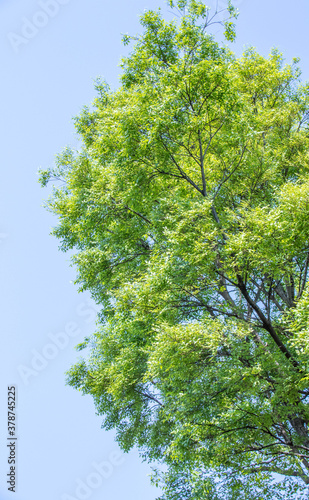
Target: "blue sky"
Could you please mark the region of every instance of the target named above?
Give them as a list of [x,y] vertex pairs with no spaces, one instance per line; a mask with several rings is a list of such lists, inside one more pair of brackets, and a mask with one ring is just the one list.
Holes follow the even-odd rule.
[[[113,433],[101,430],[101,417],[96,416],[92,400],[65,386],[64,373],[79,356],[73,347],[95,329],[95,306],[86,294],[80,295],[73,283],[75,270],[69,266],[69,257],[57,251],[58,242],[49,235],[50,229],[57,221],[41,207],[47,194],[37,183],[37,169],[53,165],[54,155],[67,145],[79,146],[71,120],[85,104],[90,104],[94,97],[93,80],[102,75],[115,89],[120,74],[119,59],[127,52],[121,43],[121,33],[136,34],[139,30],[138,16],[146,9],[161,6],[167,12],[164,2],[154,0],[114,1],[94,0],[41,0],[0,0],[0,43],[1,73],[0,88],[1,136],[0,231],[1,321],[2,343],[0,369],[1,376],[0,393],[1,400],[0,423],[0,499],[7,500],[13,496],[7,492],[6,403],[6,386],[15,383],[18,387],[18,485],[14,500],[70,500],[80,498],[96,500],[154,500],[159,492],[149,484],[150,468],[141,462],[136,451],[126,456],[119,452]],[[253,45],[265,56],[272,47],[278,47],[289,61],[295,56],[300,57],[304,80],[309,79],[308,40],[309,0],[295,0],[293,4],[285,0],[236,0],[241,14],[237,23],[237,41],[232,47],[239,55],[245,46]],[[100,463],[104,472],[100,475],[97,471]]]

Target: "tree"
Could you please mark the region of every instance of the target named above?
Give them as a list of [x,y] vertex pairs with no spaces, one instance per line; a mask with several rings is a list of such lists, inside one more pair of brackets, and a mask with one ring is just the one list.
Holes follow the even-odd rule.
[[[42,185],[55,178],[62,180],[47,203],[50,210],[60,218],[53,232],[61,241],[61,250],[75,249],[74,261],[80,290],[90,290],[94,299],[102,306],[97,332],[77,348],[90,347],[90,356],[79,361],[68,372],[68,384],[93,397],[99,414],[104,415],[104,428],[115,428],[120,446],[126,451],[137,444],[144,458],[166,464],[167,472],[155,475],[154,481],[163,481],[163,499],[287,499],[306,493],[309,482],[308,343],[309,183],[308,86],[301,83],[296,59],[292,65],[284,65],[282,56],[275,50],[266,59],[249,48],[240,59],[218,44],[207,31],[212,18],[202,2],[179,0],[177,6],[182,16],[177,21],[165,22],[159,12],[147,11],[140,20],[145,32],[137,39],[131,53],[124,61],[120,88],[112,92],[104,82],[97,82],[98,95],[91,109],[85,108],[75,123],[84,145],[79,153],[67,149],[59,155],[54,169],[40,172]],[[232,39],[235,11],[230,4],[225,35]]]

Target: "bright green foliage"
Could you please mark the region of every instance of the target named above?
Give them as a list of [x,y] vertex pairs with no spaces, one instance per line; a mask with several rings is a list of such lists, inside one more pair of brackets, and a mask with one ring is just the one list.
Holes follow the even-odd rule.
[[117,430],[117,438],[124,451],[137,444],[146,459],[163,461],[168,471],[153,478],[164,483],[164,499],[258,500],[299,498],[309,482],[308,381],[309,294],[307,275],[309,260],[309,183],[308,86],[300,84],[296,64],[283,66],[281,55],[275,51],[266,59],[250,49],[239,59],[208,36],[209,12],[201,2],[179,2],[178,7],[183,14],[178,22],[165,22],[157,12],[148,12],[142,17],[143,35],[137,39],[132,54],[123,61],[122,87],[113,93],[105,83],[97,83],[98,96],[92,109],[85,108],[75,123],[85,147],[78,154],[66,149],[58,158],[55,170],[40,173],[43,185],[55,176],[65,183],[54,190],[48,206],[60,219],[53,233],[60,239],[62,250],[74,249],[80,290],[90,290],[95,300],[103,306],[97,333],[78,348],[91,347],[91,358],[82,360],[69,370],[69,384],[94,397],[97,411],[104,416],[104,428]]

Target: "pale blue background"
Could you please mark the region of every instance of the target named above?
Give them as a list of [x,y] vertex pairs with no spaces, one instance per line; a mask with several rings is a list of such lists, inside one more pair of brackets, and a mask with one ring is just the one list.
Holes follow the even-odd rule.
[[[40,188],[37,182],[37,168],[51,166],[55,154],[68,144],[74,147],[78,145],[71,118],[79,112],[84,104],[89,104],[94,97],[93,80],[101,74],[115,88],[120,70],[117,64],[126,51],[122,46],[120,33],[138,33],[138,16],[146,8],[155,8],[161,4],[166,12],[165,3],[155,0],[114,1],[94,0],[72,0],[61,6],[58,13],[16,54],[7,36],[11,32],[20,34],[24,18],[31,19],[41,9],[37,0],[0,0],[0,47],[1,77],[0,81],[1,165],[0,223],[1,329],[2,335],[0,401],[0,498],[22,500],[61,500],[64,493],[73,497],[78,478],[84,481],[93,470],[92,462],[106,460],[111,452],[117,450],[113,433],[100,430],[101,418],[96,416],[91,398],[84,397],[64,384],[64,373],[78,356],[73,347],[95,328],[93,307],[86,304],[87,295],[81,296],[71,282],[74,278],[74,270],[69,267],[68,257],[57,250],[58,242],[48,234],[55,221],[41,206],[48,192]],[[263,55],[267,55],[271,47],[276,46],[283,51],[288,62],[295,56],[300,56],[304,79],[309,79],[308,40],[309,0],[249,0],[238,1],[240,15],[237,25],[238,38],[233,47],[239,54],[244,45],[255,45]],[[134,452],[125,456],[124,461],[102,485],[89,496],[92,500],[154,500],[159,492],[149,485],[149,469]],[[18,384],[18,492],[14,495],[7,492],[6,479],[7,467],[6,430],[6,386],[12,383]],[[75,322],[81,331],[36,377],[31,376],[26,386],[19,374],[20,365],[31,367],[32,349],[41,352],[50,341],[48,335],[61,332],[69,322]],[[81,315],[87,308],[88,316]]]

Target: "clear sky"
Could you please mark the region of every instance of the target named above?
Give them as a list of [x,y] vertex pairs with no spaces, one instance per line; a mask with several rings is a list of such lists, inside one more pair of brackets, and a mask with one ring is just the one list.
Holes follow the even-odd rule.
[[[86,294],[80,295],[73,284],[74,270],[69,265],[69,256],[58,252],[58,243],[49,233],[56,220],[41,207],[48,192],[40,188],[37,179],[37,168],[51,166],[57,152],[67,145],[78,146],[72,121],[84,104],[90,104],[94,96],[93,80],[101,75],[116,89],[120,71],[119,60],[126,52],[121,43],[121,33],[136,34],[139,30],[138,16],[146,9],[161,6],[166,11],[164,0],[112,0],[0,0],[0,52],[1,68],[0,91],[1,162],[0,203],[1,210],[0,227],[1,325],[2,343],[0,366],[0,499],[31,500],[154,500],[159,492],[149,484],[150,468],[141,462],[136,451],[126,455],[118,454],[113,432],[101,431],[101,417],[96,416],[92,400],[65,386],[64,373],[79,356],[73,347],[95,329],[95,307]],[[304,80],[309,79],[308,41],[309,1],[304,0],[235,0],[241,14],[237,22],[237,41],[232,47],[239,55],[244,46],[254,45],[264,56],[274,47],[278,47],[289,61],[295,56],[300,57]],[[6,396],[7,385],[18,385],[17,494],[9,493],[6,484],[8,468]],[[98,474],[99,463],[103,467]]]

